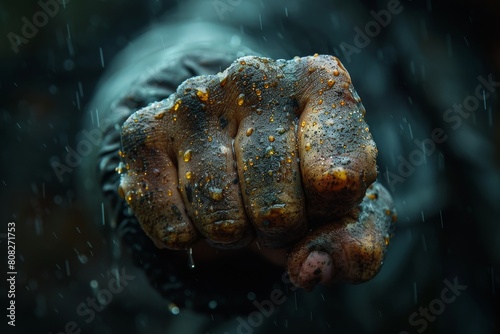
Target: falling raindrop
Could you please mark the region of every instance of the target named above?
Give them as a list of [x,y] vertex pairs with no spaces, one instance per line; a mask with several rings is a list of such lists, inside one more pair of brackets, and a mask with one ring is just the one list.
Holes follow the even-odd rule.
[[189,248],[188,253],[188,266],[190,269],[194,269],[195,267],[195,265],[193,255],[193,249],[191,248]]

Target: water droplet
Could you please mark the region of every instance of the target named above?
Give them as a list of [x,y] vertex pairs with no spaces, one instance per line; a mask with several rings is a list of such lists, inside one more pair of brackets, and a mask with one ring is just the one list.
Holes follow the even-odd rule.
[[184,162],[189,162],[191,158],[192,154],[192,151],[190,150],[188,150],[184,153],[183,158]]
[[240,94],[237,99],[237,104],[240,106],[242,106],[244,102],[244,98],[245,96],[244,94]]
[[266,157],[269,157],[275,154],[274,148],[272,146],[268,146],[266,149],[266,153],[265,151]]
[[[174,111],[177,111],[178,110],[180,105],[181,105],[182,101],[183,100],[178,99],[175,103],[173,109],[174,107]],[[175,121],[175,118],[174,119]]]
[[164,117],[165,113],[165,111],[161,111],[161,112],[155,115],[154,118],[157,119],[162,119]]
[[209,96],[209,95],[208,91],[204,88],[199,88],[196,93],[197,96],[201,101],[206,102],[208,100]]
[[224,76],[220,81],[220,86],[223,87],[224,87],[227,82],[227,76]]
[[390,242],[390,240],[389,236],[384,236],[385,245],[388,246]]
[[179,308],[176,304],[172,303],[171,303],[168,305],[168,309],[170,313],[174,315],[178,315],[180,313],[180,309]]
[[126,200],[129,205],[130,205],[130,204],[133,199],[131,193],[130,193],[126,196]]
[[223,194],[222,189],[214,187],[209,187],[209,193],[211,198],[215,201],[219,201],[223,199]]

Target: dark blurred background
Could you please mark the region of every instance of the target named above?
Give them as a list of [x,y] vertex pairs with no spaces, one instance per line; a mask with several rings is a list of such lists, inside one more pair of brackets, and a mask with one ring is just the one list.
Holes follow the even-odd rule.
[[[30,23],[42,8],[38,1],[3,1],[0,5],[1,26],[0,131],[2,135],[0,186],[1,191],[0,238],[5,265],[7,222],[16,222],[17,279],[16,292],[16,332],[88,332],[111,333],[238,333],[239,323],[235,318],[176,309],[149,287],[147,279],[124,258],[119,267],[113,266],[113,241],[105,235],[100,204],[89,206],[79,189],[81,174],[71,168],[58,176],[53,163],[64,162],[69,151],[76,149],[86,120],[100,117],[89,106],[100,80],[119,51],[134,52],[133,39],[160,25],[206,20],[238,31],[229,42],[243,44],[249,39],[256,52],[281,59],[318,53],[336,55],[344,63],[367,110],[367,119],[379,149],[380,180],[391,190],[399,213],[398,229],[381,272],[373,281],[357,286],[343,285],[288,293],[285,304],[260,325],[246,332],[321,333],[499,333],[500,213],[500,131],[498,86],[485,86],[479,75],[487,81],[500,82],[500,40],[498,36],[499,2],[485,0],[442,2],[430,1],[400,1],[401,11],[364,46],[345,53],[349,45],[355,47],[356,26],[364,31],[366,24],[374,19],[370,11],[386,10],[392,1],[233,1],[82,1],[74,0],[57,5],[40,25],[28,38],[23,35],[24,16]],[[76,312],[79,305],[95,295],[124,266],[136,277],[91,320]],[[419,147],[414,141],[430,138],[435,128],[442,128],[448,137],[406,177],[396,178],[401,159],[409,160]],[[468,287],[440,310],[438,301],[447,281]],[[413,313],[430,306],[439,314],[416,323],[410,320]],[[470,102],[469,110],[461,114],[446,111],[455,105]],[[2,333],[14,332],[3,315]],[[23,37],[22,43],[13,46],[13,34]],[[480,83],[479,96],[484,93],[485,101],[473,98]],[[2,301],[7,294],[6,284],[1,285]],[[413,321],[426,318],[418,314]]]

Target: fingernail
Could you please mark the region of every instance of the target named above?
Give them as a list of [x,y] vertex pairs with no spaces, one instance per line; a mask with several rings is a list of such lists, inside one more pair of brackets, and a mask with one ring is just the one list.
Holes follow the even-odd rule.
[[333,277],[333,271],[334,271],[332,258],[328,253],[321,251],[312,251],[304,261],[301,268],[299,275],[299,280],[302,286],[311,288],[318,283],[326,283],[331,281]]

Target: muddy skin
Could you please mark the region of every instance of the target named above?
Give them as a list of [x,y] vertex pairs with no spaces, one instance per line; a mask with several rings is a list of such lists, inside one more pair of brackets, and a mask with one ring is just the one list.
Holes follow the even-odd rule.
[[[378,271],[388,242],[392,225],[386,223],[385,211],[394,211],[390,197],[378,183],[366,192],[377,176],[376,158],[377,150],[364,119],[365,110],[347,72],[337,58],[323,54],[285,61],[251,56],[240,58],[222,73],[191,78],[182,83],[169,98],[149,105],[131,115],[122,127],[122,163],[118,170],[121,175],[119,193],[132,208],[144,231],[160,248],[183,249],[191,247],[202,237],[218,248],[240,248],[246,246],[256,237],[261,245],[272,248],[288,247],[299,241],[289,254],[288,269],[294,284],[305,288],[335,280],[358,282],[369,279]],[[361,240],[362,247],[343,247],[353,244],[352,240]]]

